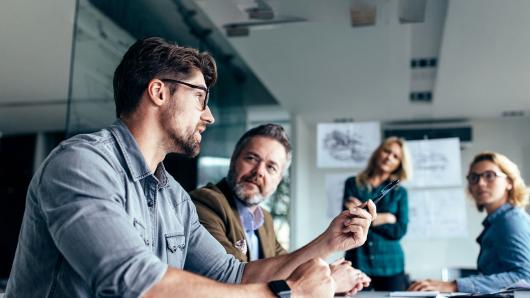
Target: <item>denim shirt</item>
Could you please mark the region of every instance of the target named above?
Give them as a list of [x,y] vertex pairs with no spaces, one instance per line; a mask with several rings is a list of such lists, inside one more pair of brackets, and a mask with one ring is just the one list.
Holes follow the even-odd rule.
[[480,244],[480,251],[478,259],[478,270],[481,275],[457,279],[458,291],[475,293],[478,292],[493,292],[509,286],[522,279],[530,283],[530,216],[521,208],[516,208],[509,204],[505,204],[487,216],[483,222],[484,229],[476,241]]
[[235,200],[239,215],[242,226],[244,228],[248,243],[248,247],[250,254],[249,260],[252,261],[260,259],[260,253],[259,238],[255,232],[264,224],[264,217],[262,209],[258,206],[253,214],[249,208],[242,203],[236,198]]
[[163,276],[168,266],[193,272],[222,282],[235,283],[240,282],[245,265],[226,253],[222,246],[199,223],[195,208],[188,195],[178,183],[168,174],[161,162],[153,174],[149,169],[131,133],[120,120],[109,127],[93,134],[79,135],[63,142],[49,155],[33,177],[28,190],[26,206],[17,249],[6,291],[6,298],[19,297],[139,297]]

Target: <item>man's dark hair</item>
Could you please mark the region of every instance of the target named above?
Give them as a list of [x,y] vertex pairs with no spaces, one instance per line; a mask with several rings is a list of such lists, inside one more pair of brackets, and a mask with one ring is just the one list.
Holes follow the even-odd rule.
[[290,165],[292,158],[292,150],[287,134],[282,126],[277,124],[273,124],[269,123],[269,124],[260,125],[249,130],[243,134],[236,144],[236,145],[231,158],[231,165],[246,146],[251,139],[255,137],[264,137],[272,139],[278,141],[284,148],[286,153],[287,159],[285,166],[285,173]]
[[[199,70],[203,75],[208,88],[212,87],[215,83],[217,79],[217,71],[215,62],[212,56],[207,53],[200,53],[196,49],[180,46],[166,42],[163,38],[152,37],[139,40],[132,45],[125,54],[122,60],[114,72],[114,76],[113,83],[117,117],[129,114],[135,110],[143,93],[152,79],[159,77],[163,77],[181,80],[188,78],[194,70]],[[170,89],[172,95],[176,89],[176,85]]]

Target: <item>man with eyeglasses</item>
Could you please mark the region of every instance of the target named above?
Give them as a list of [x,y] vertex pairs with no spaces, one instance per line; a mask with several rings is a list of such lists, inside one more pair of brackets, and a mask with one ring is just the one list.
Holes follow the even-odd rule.
[[76,136],[65,141],[52,151],[34,175],[28,190],[25,211],[15,258],[4,297],[193,297],[332,297],[335,287],[329,268],[320,258],[334,251],[349,249],[364,244],[369,224],[376,213],[374,204],[369,205],[368,211],[358,208],[342,213],[333,220],[326,235],[290,254],[249,263],[242,263],[226,253],[223,247],[200,225],[195,208],[186,192],[166,171],[162,162],[168,153],[196,156],[199,152],[202,132],[215,120],[207,105],[209,89],[216,81],[216,67],[213,57],[190,48],[176,46],[158,38],[148,38],[136,42],[125,54],[114,74],[114,95],[118,120],[111,126],[94,133]]
[[[288,170],[292,159],[291,145],[286,133],[281,125],[269,123],[257,126],[245,132],[237,142],[233,151],[227,176],[216,184],[211,183],[190,193],[191,198],[195,204],[201,224],[215,237],[228,253],[233,255],[241,261],[245,262],[283,255],[288,253],[277,240],[271,215],[259,205],[274,193]],[[332,275],[337,283],[336,292],[341,293],[354,293],[369,285],[370,279],[361,271],[353,268],[350,262],[341,259],[330,265]],[[356,276],[356,282],[353,288],[349,282],[340,282],[343,277]]]
[[188,87],[192,89],[196,89],[197,91],[196,95],[201,106],[203,111],[207,109],[209,97],[209,89],[206,87],[196,85],[179,80],[164,78],[159,79],[165,82],[169,82],[181,84]]

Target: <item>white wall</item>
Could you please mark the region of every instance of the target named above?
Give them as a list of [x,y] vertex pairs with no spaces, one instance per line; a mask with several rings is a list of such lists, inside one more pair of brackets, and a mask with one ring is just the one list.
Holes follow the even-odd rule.
[[[337,173],[348,173],[348,169],[317,169],[316,164],[316,124],[309,123],[300,117],[295,115],[293,122],[294,126],[294,138],[293,191],[292,210],[293,215],[292,249],[298,248],[311,240],[325,229],[331,220],[326,215],[327,205],[324,182],[326,174]],[[463,239],[428,240],[412,240],[402,241],[406,256],[406,271],[410,273],[412,278],[441,278],[441,269],[445,267],[475,267],[479,249],[478,245],[475,240],[482,229],[481,222],[485,215],[477,212],[471,201],[467,200],[468,237]],[[491,119],[470,121],[473,128],[473,143],[462,151],[462,180],[467,170],[468,164],[474,155],[483,150],[492,150],[500,152],[506,155],[520,166],[526,181],[530,181],[530,158],[526,153],[530,152],[530,139],[527,135],[530,128],[530,119],[526,118],[519,119]]]
[[34,0],[1,0],[0,5],[0,39],[2,43],[0,47],[0,129],[5,135],[25,132],[48,131],[64,129],[68,91],[68,82],[70,71],[70,60],[75,10],[75,1],[63,0],[38,1]]

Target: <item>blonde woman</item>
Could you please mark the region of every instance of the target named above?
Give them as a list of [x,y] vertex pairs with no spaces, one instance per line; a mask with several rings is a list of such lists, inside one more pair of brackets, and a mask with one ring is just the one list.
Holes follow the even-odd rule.
[[[378,291],[386,291],[403,290],[407,287],[404,272],[404,254],[399,241],[406,234],[408,221],[408,197],[406,189],[399,185],[383,198],[377,205],[378,216],[373,222],[368,234],[366,243],[361,247],[346,252],[345,258],[352,262],[353,266],[364,272],[372,279],[371,288]],[[356,177],[351,177],[346,180],[343,201],[345,209],[354,207],[359,201],[364,202],[370,199],[394,179],[405,180],[411,176],[408,153],[404,140],[396,137],[390,137],[385,140],[375,151],[369,160],[367,168]]]
[[529,192],[520,174],[518,167],[504,155],[493,152],[482,152],[476,156],[471,163],[467,177],[468,185],[468,191],[474,200],[479,211],[486,211],[487,215],[483,222],[484,229],[476,240],[480,246],[480,251],[477,262],[477,268],[480,275],[455,280],[448,282],[429,280],[416,282],[411,285],[410,290],[435,290],[451,292],[494,292],[511,285],[520,280],[530,281],[530,216],[523,210],[529,201]]

